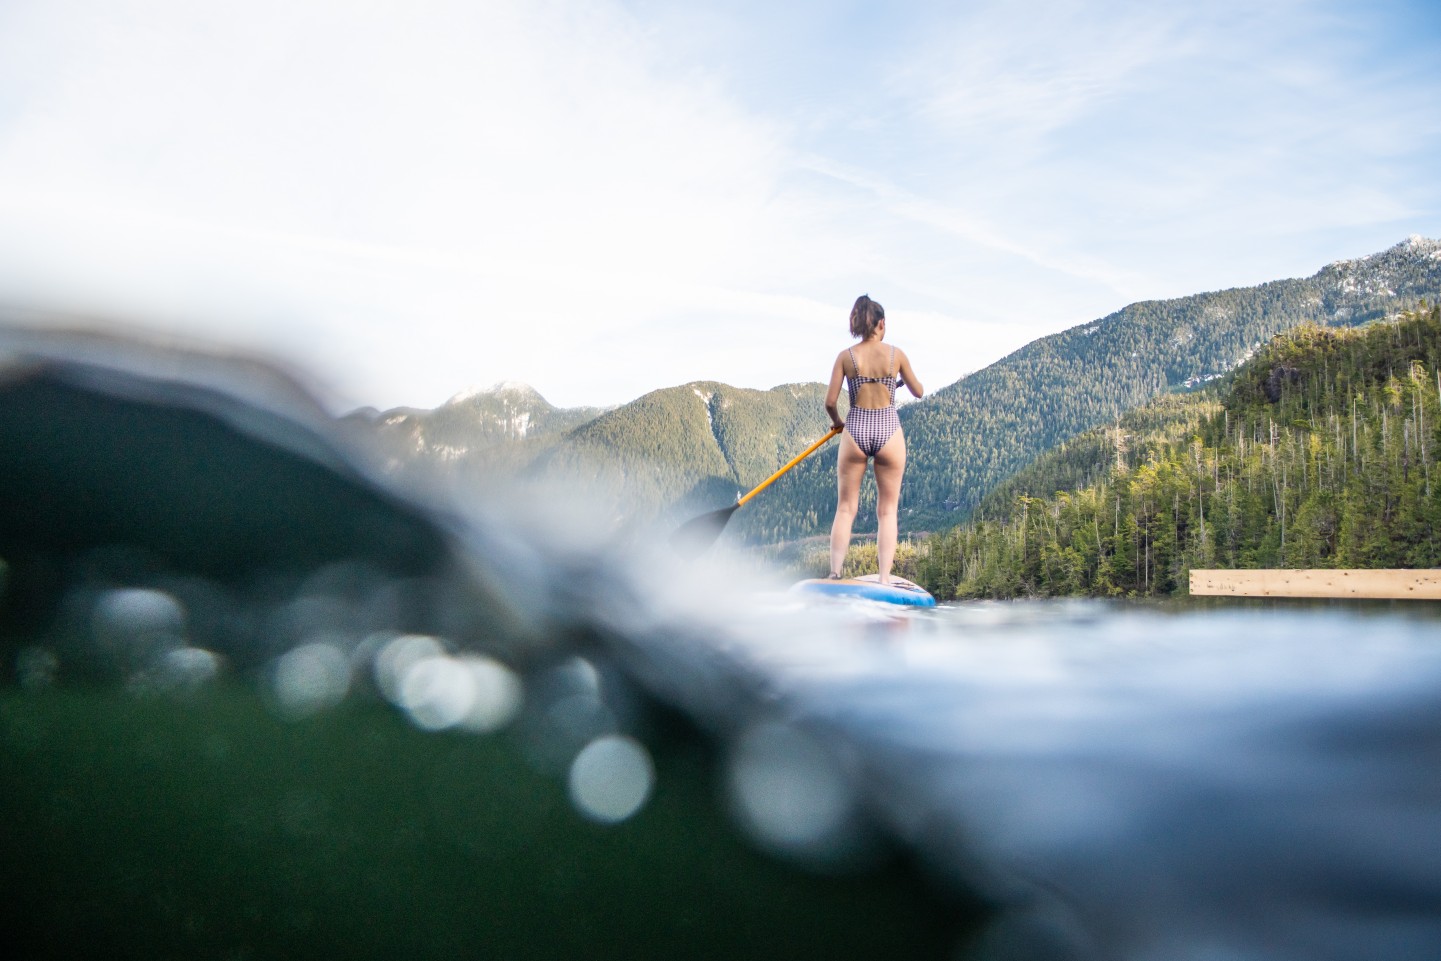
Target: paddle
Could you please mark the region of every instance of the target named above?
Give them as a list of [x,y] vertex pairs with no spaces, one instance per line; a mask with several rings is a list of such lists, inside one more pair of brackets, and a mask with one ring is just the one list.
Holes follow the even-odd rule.
[[731,506],[695,518],[685,523],[670,536],[670,543],[678,553],[692,557],[697,556],[710,547],[723,531],[731,516],[736,510],[841,432],[842,427],[835,427],[824,436],[783,466]]

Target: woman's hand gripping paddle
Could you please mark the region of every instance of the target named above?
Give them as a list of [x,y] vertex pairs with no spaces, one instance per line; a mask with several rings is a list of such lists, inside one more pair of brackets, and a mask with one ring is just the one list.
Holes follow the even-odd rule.
[[736,510],[841,432],[842,427],[834,427],[831,431],[783,466],[731,506],[695,518],[685,523],[670,536],[670,543],[677,552],[688,557],[698,556],[711,546],[720,535]]

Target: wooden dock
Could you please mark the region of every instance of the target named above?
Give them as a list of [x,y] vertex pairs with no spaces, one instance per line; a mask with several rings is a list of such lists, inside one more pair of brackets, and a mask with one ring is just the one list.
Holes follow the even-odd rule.
[[1441,600],[1441,569],[1318,569],[1300,570],[1266,569],[1262,570],[1191,570],[1190,575],[1190,594],[1200,596]]

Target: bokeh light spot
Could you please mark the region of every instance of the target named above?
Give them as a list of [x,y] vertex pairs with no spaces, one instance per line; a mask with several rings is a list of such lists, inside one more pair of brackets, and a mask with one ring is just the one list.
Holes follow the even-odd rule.
[[221,661],[216,654],[206,649],[194,647],[183,647],[166,652],[161,658],[156,671],[157,682],[163,690],[182,693],[194,691],[214,680],[220,671]]
[[186,613],[180,601],[165,591],[139,588],[106,590],[96,598],[91,613],[91,628],[97,644],[124,665],[138,667],[164,652],[185,645]]
[[470,715],[476,699],[476,683],[471,671],[459,661],[445,656],[426,658],[413,663],[404,670],[399,689],[399,704],[417,727],[431,732],[458,726]]
[[797,854],[822,854],[836,842],[853,815],[854,789],[842,768],[821,744],[804,732],[784,724],[764,722],[751,727],[739,740],[731,757],[728,772],[732,805],[742,826],[761,846]]
[[426,635],[406,634],[395,637],[381,647],[374,660],[374,674],[376,683],[384,697],[393,704],[403,707],[401,689],[408,669],[422,660],[445,656],[446,649],[439,639]]
[[654,767],[647,749],[634,739],[616,734],[595,739],[579,753],[572,763],[569,774],[569,791],[572,802],[581,814],[591,820],[606,824],[618,823],[631,817],[646,803],[654,784]]
[[348,692],[350,680],[350,663],[345,654],[333,645],[322,643],[309,643],[295,648],[280,657],[274,665],[271,677],[271,690],[275,704],[282,715],[294,719],[307,717],[340,703]]
[[16,656],[16,676],[21,687],[27,690],[37,690],[47,688],[54,683],[59,670],[59,660],[56,654],[48,649],[33,646],[21,649]]
[[523,704],[524,690],[520,678],[506,666],[490,658],[473,657],[464,659],[462,663],[470,672],[474,687],[474,699],[470,710],[460,725],[467,730],[480,733],[493,731],[503,727],[515,718]]

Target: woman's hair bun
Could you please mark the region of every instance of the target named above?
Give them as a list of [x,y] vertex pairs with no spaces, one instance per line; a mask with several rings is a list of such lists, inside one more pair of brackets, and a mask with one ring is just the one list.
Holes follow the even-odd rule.
[[885,317],[884,308],[864,293],[856,300],[850,315],[850,331],[853,336],[863,339],[873,334]]

